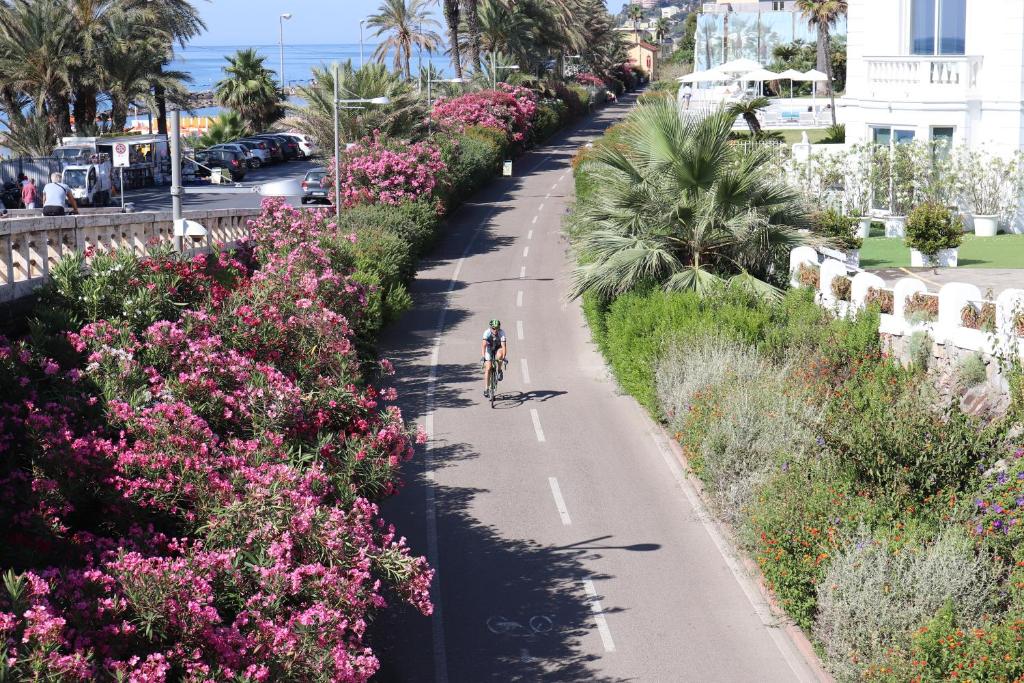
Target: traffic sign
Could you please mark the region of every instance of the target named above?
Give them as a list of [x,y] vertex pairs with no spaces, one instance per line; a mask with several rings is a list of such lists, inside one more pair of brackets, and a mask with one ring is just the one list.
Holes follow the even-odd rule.
[[113,165],[115,168],[120,167],[127,167],[130,165],[129,156],[128,145],[120,142],[113,145]]

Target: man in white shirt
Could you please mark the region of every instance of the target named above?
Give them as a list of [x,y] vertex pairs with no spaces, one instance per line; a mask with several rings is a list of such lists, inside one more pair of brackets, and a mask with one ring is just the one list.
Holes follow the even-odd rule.
[[61,182],[61,174],[57,172],[51,173],[51,181],[44,186],[43,191],[44,200],[43,203],[43,216],[64,216],[69,202],[74,212],[77,213],[78,207],[75,199],[70,188]]

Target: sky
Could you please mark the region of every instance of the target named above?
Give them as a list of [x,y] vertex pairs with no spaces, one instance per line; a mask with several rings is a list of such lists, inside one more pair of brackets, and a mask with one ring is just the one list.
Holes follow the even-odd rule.
[[[375,13],[381,0],[194,0],[207,26],[207,31],[192,42],[197,45],[215,46],[226,45],[276,45],[279,38],[279,16],[283,13],[292,13],[292,18],[284,23],[284,39],[286,44],[330,44],[359,42],[359,20]],[[617,9],[621,7],[622,0],[605,0],[609,5]],[[371,31],[366,30],[365,39],[367,43],[376,42],[370,37]],[[441,14],[435,10],[439,20]]]

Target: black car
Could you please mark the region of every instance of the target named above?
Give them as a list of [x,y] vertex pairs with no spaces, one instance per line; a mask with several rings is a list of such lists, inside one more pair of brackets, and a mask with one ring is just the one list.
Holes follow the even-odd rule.
[[287,159],[285,149],[282,141],[274,137],[251,136],[243,140],[252,141],[265,144],[270,153],[271,160],[276,163],[285,161]]
[[254,137],[258,139],[272,139],[278,141],[282,148],[286,160],[298,159],[301,153],[297,141],[290,139],[284,135],[274,134],[262,134]]
[[301,200],[302,204],[313,203],[331,203],[331,199],[328,193],[329,190],[325,183],[327,174],[327,169],[322,167],[309,170],[305,176],[301,183],[303,194]]
[[294,144],[297,156],[300,159],[306,159],[308,158],[302,147],[302,142],[300,138],[294,135],[287,133],[280,133],[279,136],[284,138],[288,141],[289,145]]
[[211,176],[211,169],[221,169],[222,175],[228,175],[232,181],[237,182],[245,178],[246,170],[246,161],[241,153],[225,149],[210,149],[197,152],[195,158],[199,165],[196,174],[200,177]]

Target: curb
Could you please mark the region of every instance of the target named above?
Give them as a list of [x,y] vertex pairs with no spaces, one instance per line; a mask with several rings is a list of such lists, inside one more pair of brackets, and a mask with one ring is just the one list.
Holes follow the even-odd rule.
[[693,474],[685,454],[678,442],[631,397],[634,405],[644,416],[668,445],[672,454],[683,469],[683,477],[693,488],[713,523],[740,562],[748,576],[753,582],[775,616],[780,619],[780,626],[803,659],[820,683],[835,683],[835,679],[826,670],[805,632],[793,622],[781,607],[773,591],[769,588],[759,567],[745,552],[741,550],[732,527],[713,513],[713,508],[709,503],[710,497],[706,492],[702,482]]

